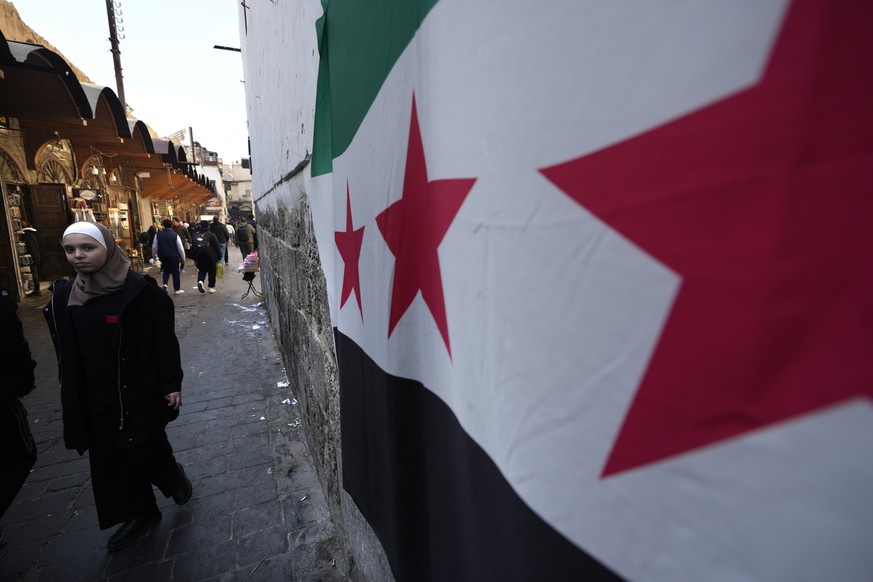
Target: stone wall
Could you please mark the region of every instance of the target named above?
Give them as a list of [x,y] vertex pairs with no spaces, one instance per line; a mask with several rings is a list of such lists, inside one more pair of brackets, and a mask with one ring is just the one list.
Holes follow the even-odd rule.
[[310,170],[308,164],[311,147],[318,59],[315,22],[322,12],[319,0],[301,2],[249,3],[249,8],[240,7],[240,34],[245,77],[248,124],[252,148],[252,184],[262,266],[260,277],[271,325],[277,334],[288,377],[298,400],[310,450],[334,520],[347,545],[356,566],[353,571],[359,580],[391,580],[391,573],[380,544],[350,497],[342,490],[338,376],[326,290],[309,205]]

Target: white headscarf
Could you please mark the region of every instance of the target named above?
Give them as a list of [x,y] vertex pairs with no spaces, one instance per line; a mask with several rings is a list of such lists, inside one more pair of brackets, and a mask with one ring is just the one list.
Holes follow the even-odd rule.
[[79,221],[81,222],[76,222],[67,227],[62,236],[62,241],[67,235],[74,234],[83,234],[91,237],[108,251],[108,248],[104,238],[103,232],[99,229],[97,223],[85,221]]
[[71,234],[83,234],[92,238],[107,250],[107,258],[103,265],[96,271],[92,273],[85,273],[77,272],[69,298],[67,306],[83,305],[93,298],[112,293],[123,289],[131,263],[129,257],[117,246],[113,235],[103,224],[85,221],[81,221],[72,224],[63,232],[62,239]]

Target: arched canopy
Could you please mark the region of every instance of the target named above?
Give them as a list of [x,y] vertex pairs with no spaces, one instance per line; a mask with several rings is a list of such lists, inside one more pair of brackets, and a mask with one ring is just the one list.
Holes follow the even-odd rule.
[[[0,102],[3,106],[3,114],[17,119],[22,130],[27,166],[34,171],[38,153],[46,143],[59,139],[70,140],[78,164],[83,164],[94,155],[100,155],[105,165],[113,168],[123,165],[135,168],[137,175],[169,173],[177,174],[181,183],[190,183],[197,197],[209,197],[214,193],[191,176],[183,148],[172,142],[152,139],[144,122],[128,119],[121,103],[114,91],[107,87],[79,82],[71,68],[61,56],[43,46],[7,40],[0,30],[0,68],[4,76],[0,84]],[[175,197],[154,186],[150,192]],[[169,189],[173,192],[182,190],[177,185]],[[172,183],[164,180],[165,187]]]

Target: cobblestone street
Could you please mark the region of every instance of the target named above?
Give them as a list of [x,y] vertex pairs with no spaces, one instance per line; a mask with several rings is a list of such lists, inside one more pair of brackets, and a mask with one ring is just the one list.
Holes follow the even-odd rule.
[[[38,448],[38,462],[2,523],[7,542],[0,550],[0,581],[144,580],[344,580],[353,568],[339,544],[303,438],[294,393],[287,383],[282,362],[261,301],[253,292],[241,300],[248,287],[239,273],[229,271],[218,283],[216,294],[199,294],[192,262],[182,275],[184,294],[173,296],[176,307],[176,332],[180,342],[184,372],[183,405],[179,419],[167,427],[177,460],[184,464],[194,487],[192,501],[180,507],[156,492],[163,519],[130,547],[113,554],[104,549],[113,530],[99,531],[90,484],[88,459],[63,447],[61,412],[54,353],[41,310],[51,293],[21,301],[19,311],[37,366],[37,387],[24,401]],[[159,279],[156,268],[148,273]],[[253,282],[260,288],[260,276]]]

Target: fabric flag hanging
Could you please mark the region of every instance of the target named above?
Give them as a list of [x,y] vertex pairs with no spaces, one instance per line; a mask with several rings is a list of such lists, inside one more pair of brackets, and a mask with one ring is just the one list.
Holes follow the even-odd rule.
[[313,215],[327,284],[340,373],[343,484],[377,534],[398,580],[867,580],[873,566],[873,278],[873,71],[863,58],[873,53],[873,4],[865,0],[803,0],[516,3],[450,0],[409,2],[325,0],[318,25],[320,60],[311,184]]

